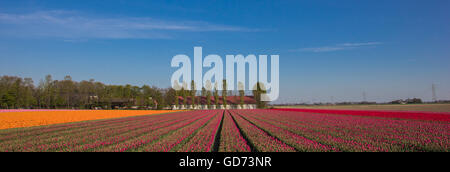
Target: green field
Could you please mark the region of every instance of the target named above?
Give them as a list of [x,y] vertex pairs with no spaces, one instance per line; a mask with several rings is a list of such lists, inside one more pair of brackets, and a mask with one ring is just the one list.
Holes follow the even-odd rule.
[[357,110],[384,110],[405,111],[420,111],[441,112],[450,112],[450,104],[413,104],[397,105],[387,104],[385,105],[309,105],[287,106],[275,106],[275,108],[294,108],[315,109],[336,109]]

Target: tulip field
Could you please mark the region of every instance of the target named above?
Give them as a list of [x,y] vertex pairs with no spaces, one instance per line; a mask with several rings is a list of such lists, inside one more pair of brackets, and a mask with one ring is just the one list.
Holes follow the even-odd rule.
[[[114,118],[72,122],[47,125],[4,129],[0,130],[0,152],[382,152],[450,152],[450,114],[446,113],[368,111],[320,110],[284,109],[253,109],[251,110],[205,110],[183,111],[174,112],[170,111],[163,113],[144,115],[140,111],[137,115],[123,116],[114,116]],[[0,121],[3,116],[11,116],[13,112],[0,113]],[[64,111],[50,111],[53,115]],[[87,113],[80,110],[78,113]]]
[[78,110],[46,109],[29,109],[7,110],[0,110],[0,129],[16,128],[23,127],[28,127],[46,125],[63,123],[83,121],[124,117],[144,115],[159,114],[163,113],[176,112],[169,110]]

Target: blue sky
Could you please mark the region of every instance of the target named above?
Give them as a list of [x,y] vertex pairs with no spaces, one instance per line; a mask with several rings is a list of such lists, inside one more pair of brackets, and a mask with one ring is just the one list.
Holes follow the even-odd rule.
[[448,9],[450,1],[444,0],[417,1],[413,0],[390,0],[296,1],[130,1],[117,0],[99,1],[93,0],[85,1],[29,0],[22,1],[2,0],[0,4],[0,75],[13,75],[33,78],[36,84],[47,74],[53,75],[54,79],[62,79],[66,75],[71,75],[74,80],[87,80],[91,78],[109,84],[155,85],[159,87],[168,87],[170,83],[169,79],[175,69],[170,67],[170,61],[175,54],[186,54],[193,57],[193,46],[203,46],[203,55],[218,54],[224,58],[226,54],[280,54],[280,99],[276,102],[299,102],[330,101],[332,96],[335,101],[362,101],[362,92],[366,92],[367,100],[381,102],[395,99],[417,97],[431,101],[431,84],[435,83],[439,99],[450,99],[450,26]]

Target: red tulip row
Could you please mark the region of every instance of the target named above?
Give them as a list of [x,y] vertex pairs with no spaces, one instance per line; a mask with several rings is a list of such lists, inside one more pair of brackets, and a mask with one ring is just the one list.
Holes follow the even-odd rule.
[[224,116],[221,133],[220,145],[219,150],[221,152],[250,152],[251,150],[250,146],[248,146],[247,141],[244,139],[235,123],[232,118],[230,114],[227,111]]
[[184,145],[186,141],[188,141],[194,134],[197,130],[202,128],[203,127],[209,122],[215,118],[217,118],[217,111],[208,111],[205,113],[208,113],[207,117],[196,121],[178,130],[175,130],[171,128],[167,128],[166,130],[172,132],[167,136],[163,137],[156,142],[145,146],[140,148],[140,150],[151,152],[162,152],[177,151],[172,149],[177,146],[176,150],[179,146],[180,146]]
[[[251,111],[246,113],[244,112],[241,116],[256,125],[256,126],[265,130],[272,135],[277,137],[278,138],[282,141],[296,148],[297,150],[302,151],[312,151],[321,152],[338,151],[338,150],[334,148],[327,145],[322,144],[318,142],[304,137],[300,135],[298,135],[288,130],[286,130],[279,126],[270,123],[265,121],[258,118],[258,115],[252,115]],[[232,111],[236,114],[242,114],[238,111]]]
[[18,137],[24,138],[27,137],[35,137],[41,135],[48,135],[55,134],[59,132],[66,132],[69,130],[75,133],[79,131],[77,130],[91,129],[92,127],[97,128],[101,128],[108,125],[112,124],[113,125],[122,124],[126,123],[131,122],[131,123],[140,121],[140,119],[144,120],[156,118],[159,116],[157,115],[150,117],[146,116],[134,117],[121,118],[95,121],[81,122],[61,124],[45,126],[24,128],[12,129],[0,130],[0,140],[6,141],[4,140],[14,139]]
[[94,142],[88,144],[84,144],[78,147],[74,151],[126,151],[140,146],[140,145],[148,143],[156,139],[161,135],[167,133],[173,129],[180,128],[190,123],[205,116],[194,117],[190,115],[186,115],[193,119],[185,117],[180,117],[172,121],[167,122],[155,123],[150,122],[143,126],[132,126],[137,130],[119,131],[114,131],[120,134],[113,137],[107,135],[98,137],[102,139],[98,139]]
[[[137,124],[135,119],[133,122],[116,123],[114,122],[109,125],[103,125],[87,127],[83,127],[77,128],[78,127],[69,128],[65,130],[51,132],[47,132],[43,131],[42,134],[37,134],[34,136],[29,135],[21,137],[15,137],[16,138],[6,140],[0,143],[0,147],[10,147],[7,149],[14,151],[50,151],[50,150],[64,147],[76,144],[76,141],[82,140],[84,142],[86,138],[91,138],[92,134],[99,133],[106,133],[103,131],[107,131],[113,127],[116,129],[108,131],[116,131],[121,128],[130,124],[133,126],[141,126]],[[41,129],[37,129],[33,131],[38,131]],[[75,138],[81,138],[79,139],[73,139]],[[17,138],[22,138],[18,140]]]
[[198,130],[195,134],[187,143],[183,144],[181,148],[176,151],[183,152],[209,152],[213,149],[213,145],[214,143],[216,134],[221,122],[224,111],[218,111],[212,120],[208,123],[202,128]]
[[237,124],[241,129],[243,133],[249,140],[254,146],[257,151],[266,152],[292,152],[297,151],[292,147],[284,143],[278,139],[270,135],[253,124],[246,120],[236,113],[235,112],[231,112],[231,113]]
[[[161,143],[161,139],[172,134],[184,129],[190,126],[208,119],[213,115],[209,114],[196,114],[199,116],[190,116],[190,118],[182,118],[178,120],[182,122],[174,123],[174,125],[168,125],[154,130],[141,133],[138,135],[133,135],[127,140],[122,142],[109,144],[109,147],[104,147],[100,149],[96,149],[95,151],[109,152],[112,151],[120,152],[127,151],[142,151],[148,147],[153,145],[155,141],[156,142]],[[155,151],[166,151],[166,149],[162,149],[160,150],[152,150]]]
[[[103,146],[131,138],[134,136],[150,131],[154,128],[160,127],[163,125],[170,125],[176,122],[183,121],[191,117],[199,115],[195,113],[190,114],[178,113],[176,114],[169,114],[162,116],[155,116],[141,117],[125,118],[102,121],[87,122],[87,127],[84,123],[74,124],[65,130],[46,132],[49,127],[61,128],[57,125],[48,127],[38,127],[29,131],[32,132],[42,129],[43,130],[42,134],[37,134],[34,136],[26,135],[22,137],[15,137],[15,139],[0,142],[0,148],[12,151],[87,151],[88,148],[95,148],[91,145],[97,145],[99,142]],[[16,133],[26,133],[27,129],[24,132],[19,129],[9,132]],[[81,149],[79,145],[83,145]],[[105,122],[102,124],[99,122]]]
[[[377,146],[387,151],[438,151],[448,146],[449,142],[449,124],[441,122],[422,121],[412,120],[400,120],[360,117],[352,117],[336,115],[329,115],[324,120],[320,121],[312,119],[308,122],[309,126],[326,126],[325,129],[330,133],[335,133],[336,137],[358,139],[358,142],[365,142],[375,146]],[[306,120],[295,120],[298,122]],[[341,121],[338,123],[335,121]]]
[[245,152],[252,151],[275,152],[311,151],[450,151],[450,123],[443,121],[408,119],[385,118],[357,115],[342,115],[293,111],[267,110],[201,110],[172,113],[168,114],[121,118],[24,128],[0,130],[0,152],[24,151],[157,151],[208,152],[212,151],[231,152]]
[[256,121],[263,121],[300,135],[317,141],[343,151],[449,151],[450,141],[450,127],[449,123],[427,121],[407,120],[401,120],[353,116],[337,115],[321,114],[298,112],[273,111],[269,110],[248,110],[243,113]]
[[[377,148],[373,148],[371,145],[367,145],[357,142],[351,140],[347,140],[339,137],[335,137],[332,135],[315,130],[309,127],[304,127],[296,125],[292,125],[289,120],[284,121],[280,122],[280,119],[276,118],[267,118],[268,115],[260,115],[264,113],[258,113],[259,120],[264,119],[262,116],[266,117],[264,122],[271,124],[274,126],[280,127],[280,130],[288,131],[312,140],[321,144],[328,148],[327,151],[333,150],[334,151],[377,151]],[[325,132],[328,130],[321,130]],[[315,151],[313,150],[306,150],[309,151]],[[285,121],[287,123],[281,123]],[[305,149],[300,149],[303,151]]]
[[351,115],[358,116],[379,117],[386,118],[409,119],[419,120],[436,121],[450,122],[450,113],[446,112],[431,112],[409,111],[389,111],[367,110],[345,110],[325,109],[275,109],[282,111],[302,112],[313,113],[332,114]]

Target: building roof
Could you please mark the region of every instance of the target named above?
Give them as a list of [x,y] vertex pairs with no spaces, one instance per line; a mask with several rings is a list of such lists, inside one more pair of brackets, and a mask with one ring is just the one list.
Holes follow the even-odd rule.
[[[227,104],[231,104],[229,105],[236,104],[240,104],[240,96],[227,96]],[[256,101],[253,96],[244,96],[244,104],[256,104]],[[207,97],[205,96],[196,96],[197,101],[196,102],[197,104],[201,104],[206,105],[207,103]],[[189,96],[187,96],[186,99],[187,99],[187,103],[188,105],[191,104],[192,100],[193,99]],[[179,99],[179,103],[180,105],[183,104],[183,98],[184,97],[180,96],[177,98]],[[219,96],[218,104],[223,104],[223,100],[222,96]],[[211,105],[215,104],[215,100],[213,96],[211,96]],[[200,103],[198,103],[199,101],[200,99]]]

